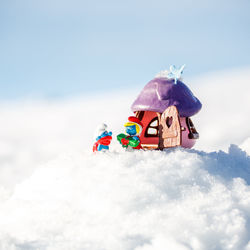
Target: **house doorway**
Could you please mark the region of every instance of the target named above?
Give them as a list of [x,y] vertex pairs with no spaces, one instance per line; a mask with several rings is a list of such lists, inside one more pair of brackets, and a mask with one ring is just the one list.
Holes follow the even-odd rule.
[[136,113],[136,117],[141,121],[143,125],[143,129],[140,137],[141,143],[143,148],[151,149],[155,149],[158,148],[159,144],[159,119],[160,113],[155,112],[151,111],[139,111],[137,112]]

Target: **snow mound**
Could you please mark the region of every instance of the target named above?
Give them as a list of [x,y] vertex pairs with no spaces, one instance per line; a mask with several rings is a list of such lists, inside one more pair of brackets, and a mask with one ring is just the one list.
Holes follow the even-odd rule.
[[36,169],[32,176],[17,186],[12,195],[0,191],[0,249],[55,249],[122,250],[133,249],[137,250],[166,249],[177,250],[200,249],[250,249],[250,187],[246,184],[250,182],[250,157],[236,146],[232,145],[228,152],[208,153],[192,150],[176,149],[163,151],[113,152],[93,154],[74,154],[58,158]]

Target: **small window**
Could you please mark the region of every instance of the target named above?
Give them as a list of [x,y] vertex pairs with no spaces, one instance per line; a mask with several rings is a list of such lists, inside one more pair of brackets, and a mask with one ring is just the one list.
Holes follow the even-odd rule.
[[189,131],[188,137],[190,138],[188,139],[197,139],[199,138],[199,134],[195,128],[193,123],[192,121],[188,116],[186,119],[186,123],[188,127]]
[[158,125],[158,119],[153,121],[152,121],[150,125],[152,127],[157,127]]
[[155,119],[152,119],[147,128],[146,127],[145,137],[158,137],[159,135],[159,122],[157,117],[153,118]]
[[148,128],[148,131],[147,131],[149,135],[157,135],[157,129],[155,128],[150,128],[152,127]]

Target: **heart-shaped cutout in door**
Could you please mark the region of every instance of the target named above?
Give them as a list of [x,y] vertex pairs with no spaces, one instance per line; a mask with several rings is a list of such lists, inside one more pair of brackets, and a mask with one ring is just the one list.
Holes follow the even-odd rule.
[[166,124],[169,129],[170,127],[171,126],[173,121],[173,117],[169,117],[169,115],[166,119]]

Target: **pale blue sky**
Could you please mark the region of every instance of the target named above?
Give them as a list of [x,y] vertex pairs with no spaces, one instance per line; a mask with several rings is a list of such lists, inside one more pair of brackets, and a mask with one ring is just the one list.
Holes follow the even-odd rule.
[[168,68],[170,64],[186,64],[185,76],[190,77],[207,72],[250,65],[250,0],[244,0],[208,0],[204,1],[196,0],[190,1],[186,0],[172,1],[156,0],[152,1],[134,0],[121,1],[113,0],[102,1],[68,0],[0,0],[0,99],[23,97],[33,95],[45,96],[51,98],[97,91],[102,92],[122,88],[131,88],[135,85],[142,86],[146,83],[159,71]]

